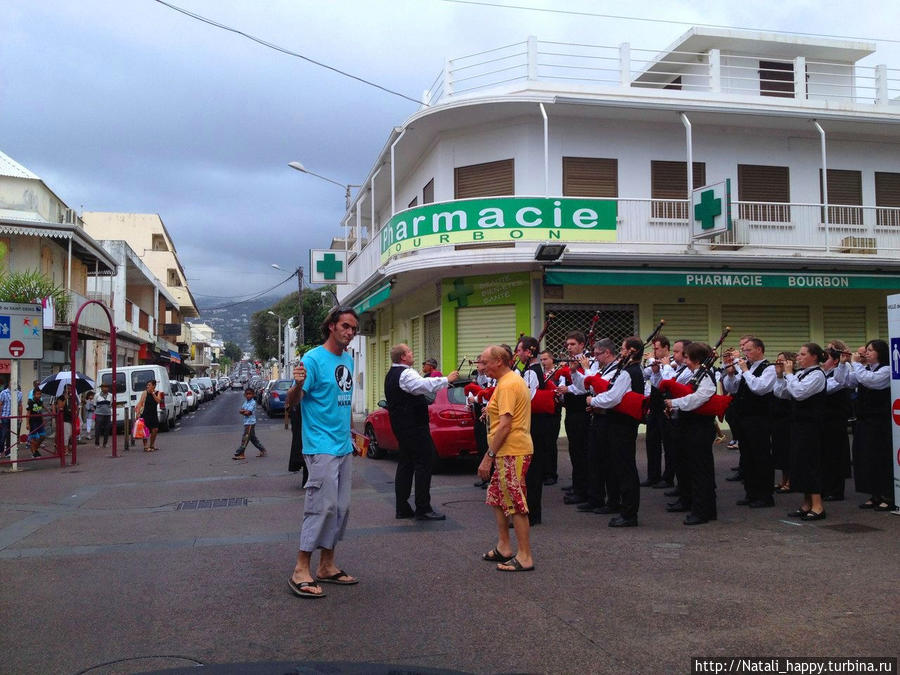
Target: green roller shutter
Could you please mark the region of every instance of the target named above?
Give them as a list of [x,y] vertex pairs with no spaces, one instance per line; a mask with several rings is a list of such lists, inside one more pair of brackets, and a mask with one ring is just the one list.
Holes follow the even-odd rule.
[[416,317],[411,319],[410,326],[411,330],[410,345],[409,345],[413,352],[414,358],[418,359],[422,353],[422,317]]
[[517,334],[515,324],[515,305],[503,305],[499,306],[458,308],[457,313],[457,354],[455,364],[445,364],[445,373],[457,367],[462,358],[475,360],[487,345],[505,343],[513,347]]
[[[878,335],[874,339],[888,340],[888,332],[889,332],[887,316],[887,309],[885,304],[881,304],[878,309]],[[860,345],[864,343],[868,341],[862,341]]]
[[736,345],[740,335],[751,334],[762,340],[765,345],[767,357],[771,360],[781,351],[797,351],[801,344],[810,341],[809,308],[805,306],[751,305],[722,305],[722,323],[732,327],[730,338],[726,340],[726,345]]
[[367,388],[367,409],[370,411],[375,410],[378,399],[377,394],[377,384],[376,341],[372,339],[367,339],[367,358],[366,371],[368,379]]
[[824,338],[825,346],[830,340],[840,339],[853,349],[866,342],[866,308],[862,306],[825,306],[823,310]]
[[665,319],[665,324],[662,330],[662,334],[669,338],[671,343],[679,339],[687,339],[706,342],[710,339],[709,333],[708,312],[707,305],[692,305],[682,303],[678,304],[654,304],[653,309],[653,320],[654,326],[661,319]]

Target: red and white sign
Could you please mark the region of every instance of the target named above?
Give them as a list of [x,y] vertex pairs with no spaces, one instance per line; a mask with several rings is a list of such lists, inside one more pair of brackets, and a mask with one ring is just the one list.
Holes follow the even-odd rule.
[[892,414],[893,420],[895,424],[900,425],[900,399],[894,399],[892,406]]
[[15,358],[19,358],[23,355],[25,351],[25,347],[24,343],[18,340],[14,340],[9,343],[8,349],[11,356]]

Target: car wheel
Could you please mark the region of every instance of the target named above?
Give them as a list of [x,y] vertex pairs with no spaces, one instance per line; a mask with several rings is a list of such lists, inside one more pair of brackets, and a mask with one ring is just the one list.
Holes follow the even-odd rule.
[[160,420],[160,431],[165,432],[169,432],[170,428],[169,420],[168,413],[165,418],[166,419]]
[[365,429],[365,434],[369,441],[367,452],[367,457],[371,459],[382,459],[385,455],[385,451],[379,447],[372,425],[367,425]]

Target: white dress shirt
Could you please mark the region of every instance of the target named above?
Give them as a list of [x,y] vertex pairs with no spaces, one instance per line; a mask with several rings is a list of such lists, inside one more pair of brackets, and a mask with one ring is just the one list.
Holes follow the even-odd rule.
[[[717,388],[713,378],[705,374],[700,380],[696,391],[679,398],[669,399],[673,409],[685,412],[693,411],[705,404],[716,392]],[[685,371],[690,373],[688,381],[693,377],[696,371],[685,368]]]
[[572,384],[568,386],[568,392],[577,395],[583,395],[587,393],[586,389],[584,387],[584,379],[589,376],[597,374],[599,370],[599,363],[593,360],[592,360],[587,370],[582,373],[576,369],[571,371]]
[[670,365],[666,363],[662,363],[658,371],[654,372],[652,368],[648,367],[644,369],[645,379],[649,380],[652,387],[658,388],[661,381],[675,378],[675,369]]
[[776,378],[773,391],[776,397],[781,399],[802,401],[825,390],[827,385],[826,378],[820,367],[814,366],[802,370],[798,373],[794,374],[785,373],[782,378]]
[[606,409],[611,409],[618,405],[622,400],[627,392],[631,390],[631,376],[624,370],[620,372],[618,379],[613,382],[608,390],[597,395],[591,399],[591,406]]
[[876,390],[886,389],[890,387],[891,368],[885,364],[876,371],[857,362],[851,363],[841,363],[836,367],[834,378],[848,388],[854,388],[859,384],[869,389]]
[[433,393],[449,384],[447,377],[423,377],[413,368],[407,365],[395,363],[391,365],[394,368],[399,367],[405,370],[400,376],[399,386],[403,391],[412,395],[423,395],[429,393]]
[[774,388],[774,384],[776,377],[775,368],[774,364],[769,364],[758,377],[753,374],[753,371],[761,361],[748,363],[748,371],[741,371],[735,366],[735,375],[726,374],[722,381],[723,386],[726,391],[731,394],[736,394],[739,388],[741,380],[744,380],[752,393],[761,396],[772,392]]

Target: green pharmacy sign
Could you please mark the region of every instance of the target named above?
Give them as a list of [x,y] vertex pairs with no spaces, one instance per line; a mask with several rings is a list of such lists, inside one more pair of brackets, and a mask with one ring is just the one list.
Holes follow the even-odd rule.
[[496,197],[492,198],[451,201],[412,208],[395,215],[380,232],[382,263],[399,253],[439,246],[469,243],[508,241],[571,241],[616,242],[617,200],[585,198]]

